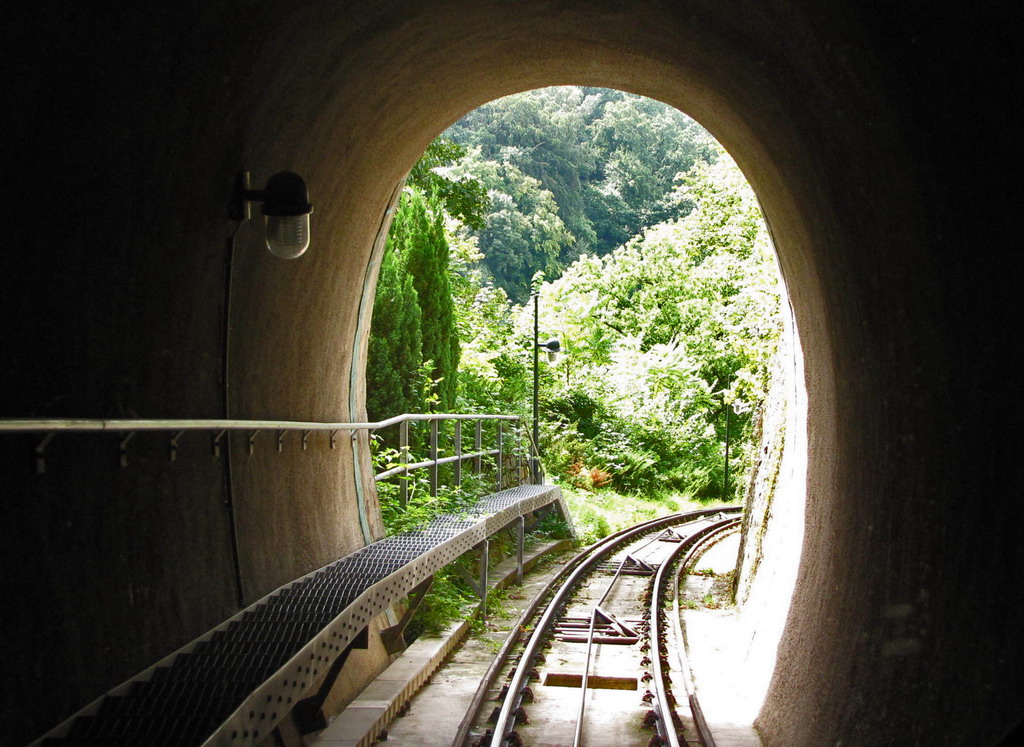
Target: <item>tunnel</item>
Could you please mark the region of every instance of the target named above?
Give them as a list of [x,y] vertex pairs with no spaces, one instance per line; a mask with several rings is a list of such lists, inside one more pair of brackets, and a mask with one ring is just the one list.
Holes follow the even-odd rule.
[[[1012,363],[1020,328],[1016,105],[1019,10],[969,7],[948,1],[879,6],[852,1],[380,0],[278,4],[210,0],[200,3],[43,3],[7,11],[3,115],[2,418],[231,418],[318,421],[365,420],[363,370],[377,259],[396,189],[431,140],[465,113],[497,97],[542,86],[572,84],[611,87],[661,100],[694,117],[730,151],[755,189],[774,240],[800,338],[806,394],[806,472],[798,498],[805,511],[799,570],[758,728],[770,745],[996,743],[1024,717],[1024,624],[1019,375]],[[269,436],[249,451],[244,439],[229,439],[230,469],[197,440],[183,439],[173,462],[163,441],[140,433],[122,466],[112,434],[62,435],[47,446],[45,472],[37,470],[35,437],[0,433],[3,482],[3,741],[28,743],[103,693],[270,591],[382,535],[372,491],[358,489],[370,473],[366,438],[276,452]],[[310,250],[295,262],[271,257],[255,220],[236,229],[226,211],[236,175],[244,168],[259,185],[282,169],[304,176],[314,207]]]

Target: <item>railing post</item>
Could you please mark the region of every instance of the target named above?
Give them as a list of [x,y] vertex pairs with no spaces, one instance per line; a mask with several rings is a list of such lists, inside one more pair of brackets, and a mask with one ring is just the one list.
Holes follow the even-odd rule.
[[485,539],[482,544],[480,562],[480,572],[479,583],[480,581],[481,615],[482,621],[486,627],[487,615],[488,583],[489,547],[489,541]]
[[403,420],[399,426],[399,451],[400,449],[399,461],[404,467],[400,481],[400,504],[403,510],[407,507],[409,491],[408,476],[409,450],[410,420]]
[[503,446],[502,442],[503,432],[503,422],[497,419],[496,450],[497,450],[496,461],[497,490],[500,491],[503,489]]
[[518,519],[516,531],[516,558],[517,562],[516,571],[516,584],[521,586],[523,582],[524,536],[525,538],[525,517],[521,515]]
[[514,431],[515,435],[515,456],[516,462],[517,483],[521,484],[525,481],[524,470],[524,454],[523,449],[522,426],[521,422],[517,420]]
[[454,424],[454,432],[455,448],[454,448],[456,459],[454,463],[454,479],[456,488],[460,488],[462,479],[462,420],[456,420]]
[[429,458],[432,462],[430,469],[430,492],[432,497],[436,497],[438,490],[438,476],[439,470],[437,462],[438,458],[438,441],[439,419],[433,417],[430,421],[430,433]]
[[479,475],[482,471],[483,467],[483,458],[481,454],[483,447],[483,436],[482,431],[483,425],[483,421],[479,419],[473,422],[475,426],[474,435],[474,451],[477,455],[474,460],[474,472]]

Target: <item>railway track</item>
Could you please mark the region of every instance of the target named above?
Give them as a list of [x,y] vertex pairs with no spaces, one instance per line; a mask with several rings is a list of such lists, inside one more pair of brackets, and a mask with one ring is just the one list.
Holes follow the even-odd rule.
[[481,682],[453,743],[497,747],[524,745],[714,745],[693,690],[678,627],[678,576],[707,543],[738,525],[740,507],[690,512],[645,522],[605,538],[575,556],[526,609]]

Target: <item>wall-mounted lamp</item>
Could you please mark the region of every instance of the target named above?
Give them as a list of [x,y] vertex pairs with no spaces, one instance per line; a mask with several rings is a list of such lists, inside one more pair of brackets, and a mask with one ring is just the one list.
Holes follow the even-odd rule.
[[292,259],[301,256],[309,246],[310,230],[309,216],[313,210],[304,180],[293,172],[280,172],[271,177],[264,190],[252,190],[250,182],[250,172],[242,171],[237,175],[234,191],[229,208],[229,214],[232,220],[243,221],[251,218],[250,202],[260,202],[265,221],[267,247],[277,258]]

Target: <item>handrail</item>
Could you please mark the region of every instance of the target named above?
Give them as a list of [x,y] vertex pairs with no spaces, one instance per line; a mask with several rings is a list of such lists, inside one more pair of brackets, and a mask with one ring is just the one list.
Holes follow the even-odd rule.
[[333,422],[221,419],[0,419],[0,432],[101,431],[119,432],[132,431],[188,430],[328,430],[370,431],[377,430],[406,421],[443,420],[519,420],[519,416],[478,414],[404,414],[381,421],[371,422]]
[[[454,463],[459,470],[463,461],[476,459],[477,471],[481,468],[480,459],[486,456],[501,456],[501,423],[505,421],[520,421],[517,415],[434,413],[407,413],[379,421],[353,422],[291,421],[226,419],[99,419],[75,418],[0,418],[0,433],[46,433],[45,437],[35,448],[36,471],[42,475],[46,470],[46,448],[58,433],[107,432],[128,434],[121,442],[121,467],[128,466],[127,445],[136,432],[170,431],[175,434],[170,440],[171,460],[176,457],[179,437],[185,432],[214,431],[214,455],[219,457],[223,435],[229,431],[244,431],[248,433],[249,450],[252,454],[257,435],[262,431],[277,431],[277,449],[281,452],[284,433],[297,431],[302,433],[302,447],[305,451],[308,434],[314,432],[329,432],[333,450],[337,434],[344,431],[354,435],[361,431],[372,432],[396,425],[403,425],[406,431],[410,422],[431,422],[435,431],[441,421],[456,421],[456,434],[461,434],[461,421],[475,421],[477,425],[477,441],[474,452],[463,452],[459,442],[456,456],[439,457],[435,447],[429,460],[412,464],[406,463],[374,476],[375,482],[398,475],[406,475],[413,470],[430,466],[435,472],[440,465]],[[480,427],[483,421],[498,421],[497,449],[484,450],[479,440]],[[432,493],[437,494],[437,474],[432,477]],[[403,506],[407,487],[403,485]],[[461,483],[459,471],[455,480]],[[404,453],[407,460],[407,442]]]
[[[410,486],[407,478],[410,472],[420,469],[430,469],[429,489],[432,496],[437,496],[439,487],[439,467],[450,464],[454,467],[453,477],[456,488],[462,485],[462,463],[474,462],[473,472],[481,474],[483,457],[495,457],[497,490],[504,489],[503,464],[506,453],[518,458],[520,468],[523,460],[520,450],[522,433],[519,428],[513,428],[512,433],[515,439],[515,446],[509,451],[503,447],[503,421],[513,421],[517,423],[521,420],[519,416],[507,415],[443,414],[439,415],[421,415],[401,416],[382,422],[381,427],[400,424],[398,451],[398,463],[373,476],[377,483],[393,477],[401,478],[399,485],[399,501],[402,507],[406,507],[410,493]],[[430,421],[428,459],[414,462],[410,461],[410,446],[409,421]],[[453,449],[454,453],[443,457],[440,447],[440,423],[445,420],[454,420]],[[485,420],[497,421],[494,449],[484,449],[482,438],[482,425]],[[463,451],[463,421],[475,421],[472,451]],[[536,454],[532,441],[528,445],[531,455]]]
[[405,464],[397,466],[375,475],[375,479],[379,481],[386,478],[396,476],[415,469],[425,468],[436,464],[441,465],[474,459],[477,457],[488,456],[495,456],[499,454],[499,450],[495,449],[494,450],[475,452],[469,452],[459,455],[440,458],[436,460],[426,460],[414,463]]

